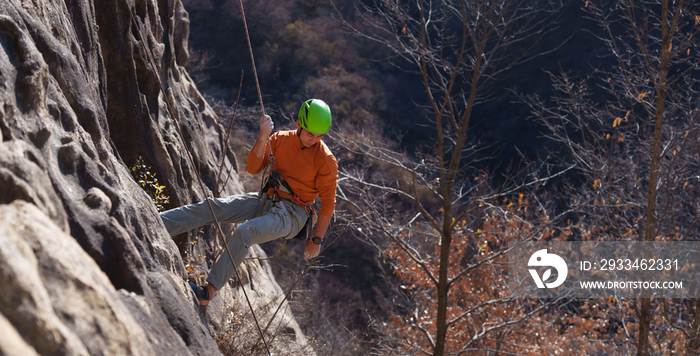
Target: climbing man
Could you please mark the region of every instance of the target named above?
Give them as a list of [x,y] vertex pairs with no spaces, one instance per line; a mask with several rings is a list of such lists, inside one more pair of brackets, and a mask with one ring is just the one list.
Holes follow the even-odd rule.
[[[218,221],[224,223],[241,223],[227,244],[236,267],[240,265],[247,253],[250,246],[281,238],[288,239],[293,238],[299,234],[314,214],[313,201],[320,196],[321,204],[315,229],[312,235],[310,225],[303,258],[308,259],[318,256],[322,239],[328,228],[334,209],[338,172],[337,161],[322,139],[331,127],[331,110],[323,100],[311,99],[302,104],[296,123],[297,130],[281,131],[271,134],[275,125],[267,114],[261,118],[259,134],[247,157],[247,171],[252,174],[261,173],[269,164],[272,171],[262,192],[223,197],[209,200]],[[174,236],[215,222],[209,206],[206,201],[166,211],[160,214],[170,235]],[[235,272],[227,252],[223,252],[209,273],[205,288],[189,282],[202,306],[207,305],[215,293],[225,285]]]

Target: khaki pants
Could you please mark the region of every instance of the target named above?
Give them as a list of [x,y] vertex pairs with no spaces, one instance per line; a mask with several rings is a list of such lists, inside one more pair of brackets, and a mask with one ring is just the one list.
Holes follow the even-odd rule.
[[[285,199],[274,202],[269,200],[265,201],[261,216],[255,218],[260,202],[257,192],[246,194],[210,199],[211,205],[220,223],[241,223],[227,244],[236,267],[240,265],[247,254],[249,246],[281,238],[293,238],[303,228],[308,216],[306,209]],[[161,213],[160,215],[170,235],[174,236],[215,222],[206,201],[198,203],[184,206]],[[207,279],[211,283],[218,289],[222,288],[235,272],[227,252],[225,250],[215,263]]]

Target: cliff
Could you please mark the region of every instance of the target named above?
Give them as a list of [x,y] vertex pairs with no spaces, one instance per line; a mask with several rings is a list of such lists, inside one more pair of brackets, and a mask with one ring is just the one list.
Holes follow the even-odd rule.
[[[206,103],[183,66],[188,59],[189,18],[179,0],[127,0],[105,1],[71,0],[5,0],[0,3],[0,284],[0,354],[15,355],[191,355],[221,354],[216,340],[239,339],[244,355],[261,353],[244,348],[255,344],[256,334],[245,325],[232,334],[231,317],[245,316],[247,305],[236,282],[223,289],[203,316],[187,285],[188,271],[207,271],[216,245],[209,230],[171,238],[163,226],[153,201],[133,179],[129,169],[140,156],[151,167],[170,198],[168,208],[205,199],[197,185],[197,174],[188,162],[188,149],[207,189],[213,190],[222,153],[222,138],[213,109]],[[243,283],[264,327],[282,293],[264,262],[249,258],[242,267]],[[308,347],[287,307],[266,335],[275,354]],[[223,194],[241,193],[242,186],[235,175],[223,188]],[[183,145],[165,104],[168,99],[187,146]],[[224,157],[225,167],[235,167],[231,155]],[[151,68],[142,39],[157,69]],[[265,256],[261,249],[255,247],[250,255]],[[133,11],[136,25],[132,23],[129,8]],[[158,77],[167,95],[163,97]]]

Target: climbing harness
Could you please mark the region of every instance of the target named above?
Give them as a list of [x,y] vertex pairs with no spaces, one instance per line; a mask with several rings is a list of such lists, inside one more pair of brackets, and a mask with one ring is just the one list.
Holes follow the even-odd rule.
[[261,190],[261,194],[266,194],[270,189],[274,189],[274,195],[279,199],[279,190],[291,196],[296,203],[304,207],[311,213],[315,212],[314,208],[313,203],[307,202],[302,201],[293,191],[291,187],[281,175],[277,172],[273,171],[268,177],[264,186]]
[[[165,102],[167,111],[172,120],[182,144],[187,154],[189,164],[195,173],[200,187],[204,195],[215,224],[216,230],[221,238],[232,265],[239,284],[243,286],[240,274],[225,240],[223,231],[215,214],[203,182],[200,176],[191,154],[188,149],[181,129],[173,113],[168,97],[153,60],[141,34],[139,27],[128,0],[123,0],[129,12],[131,19],[139,38],[146,56],[156,77]],[[241,288],[246,300],[268,355],[271,355],[270,349],[252,305],[245,288]],[[243,6],[242,0],[240,4],[244,22],[251,58],[252,60],[252,49],[250,42]],[[261,105],[264,113],[264,108],[256,71],[254,61],[253,62],[253,67]]]
[[[267,178],[263,187],[259,193],[260,201],[256,217],[261,216],[266,202],[279,202],[281,199],[279,195],[279,190],[291,196],[293,201],[305,208],[308,214],[306,222],[303,228],[294,236],[292,238],[300,240],[306,240],[310,238],[313,232],[313,228],[317,221],[318,215],[312,202],[304,202],[294,193],[291,187],[282,176],[282,175],[277,172],[273,171]],[[272,196],[268,195],[271,188],[274,191]]]

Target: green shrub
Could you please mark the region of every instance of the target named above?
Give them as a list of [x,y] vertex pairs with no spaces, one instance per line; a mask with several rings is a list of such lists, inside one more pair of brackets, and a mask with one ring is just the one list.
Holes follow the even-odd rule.
[[133,178],[139,185],[149,196],[156,206],[157,210],[160,212],[165,210],[164,206],[169,202],[169,196],[164,194],[164,189],[167,187],[159,184],[155,172],[151,172],[152,168],[145,164],[141,156],[140,155],[135,164],[130,169]]

